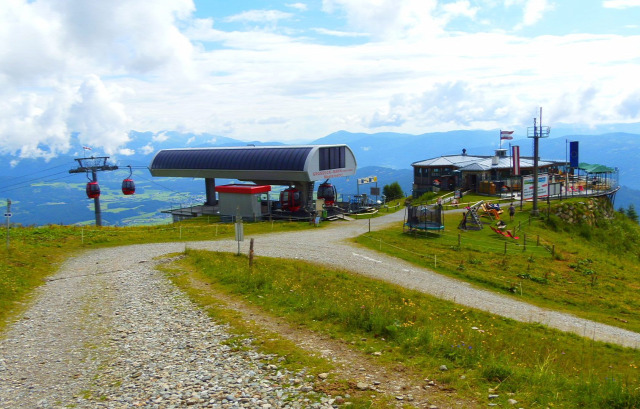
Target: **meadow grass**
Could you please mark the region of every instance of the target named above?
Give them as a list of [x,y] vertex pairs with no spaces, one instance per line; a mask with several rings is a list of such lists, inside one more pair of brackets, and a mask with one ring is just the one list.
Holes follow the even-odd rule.
[[[599,226],[569,225],[562,223],[552,214],[546,218],[546,204],[541,207],[542,218],[530,218],[530,207],[517,212],[513,222],[503,213],[508,229],[513,229],[520,239],[516,240],[498,235],[486,226],[478,231],[457,229],[462,216],[458,213],[445,215],[445,230],[438,233],[406,233],[398,226],[368,233],[359,237],[355,241],[374,250],[386,253],[443,274],[470,282],[485,288],[523,300],[536,305],[572,313],[581,317],[640,332],[640,299],[637,294],[640,287],[640,227],[618,213],[610,220],[601,220]],[[482,217],[483,222],[492,223],[489,219]]]
[[[640,406],[640,392],[637,387],[640,361],[640,351],[597,342],[535,324],[527,324],[468,308],[411,290],[344,271],[303,262],[259,257],[250,268],[246,257],[223,253],[187,250],[187,262],[220,289],[243,297],[269,313],[352,344],[366,353],[381,352],[379,359],[382,364],[405,366],[425,377],[446,383],[464,395],[482,402],[488,398],[487,391],[491,389],[498,397],[496,403],[506,404],[512,397],[525,406],[584,407],[611,407],[630,408]],[[450,369],[444,373],[438,369],[444,364]]]

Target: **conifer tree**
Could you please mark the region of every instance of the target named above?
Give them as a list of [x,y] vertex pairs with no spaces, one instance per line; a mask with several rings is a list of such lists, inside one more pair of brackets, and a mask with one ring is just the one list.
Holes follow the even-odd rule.
[[638,215],[633,204],[630,204],[627,209],[626,212],[627,217],[637,223],[638,221]]

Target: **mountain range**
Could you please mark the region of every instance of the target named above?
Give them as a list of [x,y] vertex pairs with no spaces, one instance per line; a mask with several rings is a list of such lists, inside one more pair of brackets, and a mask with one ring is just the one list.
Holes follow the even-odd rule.
[[[121,167],[115,172],[99,172],[103,218],[104,225],[120,225],[164,222],[170,219],[162,210],[193,205],[204,202],[204,181],[185,178],[152,178],[146,168],[157,151],[168,148],[261,145],[285,145],[277,142],[248,142],[215,135],[172,132],[153,133],[131,131],[129,145],[117,155],[112,155],[110,162]],[[410,165],[414,162],[439,156],[460,153],[464,149],[472,155],[490,155],[500,146],[499,131],[457,131],[420,134],[381,133],[371,134],[339,131],[304,144],[323,144],[346,143],[353,151],[359,164],[356,177],[333,179],[338,191],[344,195],[355,194],[358,190],[355,178],[377,176],[379,188],[396,180],[406,193],[410,195],[413,173]],[[83,174],[69,174],[69,170],[78,167],[75,158],[98,153],[79,150],[73,155],[58,156],[48,161],[41,159],[22,159],[9,155],[0,155],[0,194],[12,200],[12,222],[25,225],[93,223],[93,201],[86,198],[84,190],[87,180]],[[540,139],[540,156],[544,159],[565,160],[567,156],[567,141],[579,141],[581,162],[602,164],[619,169],[619,183],[623,186],[616,198],[616,207],[627,207],[630,203],[640,204],[640,170],[636,156],[640,149],[640,134],[618,132],[599,134],[564,135]],[[532,139],[514,134],[514,140],[503,141],[502,148],[519,144],[522,156],[532,156],[533,148]],[[120,181],[129,175],[128,165],[132,165],[132,176],[136,183],[136,195],[124,197],[120,192]],[[218,185],[231,181],[217,180]]]

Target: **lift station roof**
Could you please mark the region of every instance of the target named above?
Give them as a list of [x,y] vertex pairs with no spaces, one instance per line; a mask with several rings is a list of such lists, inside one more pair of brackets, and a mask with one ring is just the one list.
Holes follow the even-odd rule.
[[345,176],[354,175],[357,165],[354,154],[346,144],[336,145],[264,146],[168,149],[158,151],[151,163],[150,171],[153,176],[207,178],[224,178],[255,182],[259,184],[285,184],[289,182],[307,182]]

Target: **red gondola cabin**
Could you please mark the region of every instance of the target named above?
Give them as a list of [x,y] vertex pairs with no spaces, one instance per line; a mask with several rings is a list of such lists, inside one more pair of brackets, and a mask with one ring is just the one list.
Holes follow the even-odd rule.
[[301,197],[300,191],[295,188],[287,188],[280,193],[280,201],[282,210],[286,211],[295,212],[301,209],[302,202]]
[[334,186],[326,181],[319,185],[317,195],[318,199],[324,199],[325,205],[329,206],[333,206],[335,203],[336,195],[337,195],[335,186]]
[[135,184],[133,180],[129,178],[122,180],[122,193],[125,195],[133,195],[135,192]]
[[96,198],[100,196],[100,188],[97,181],[92,181],[92,182],[88,182],[86,186],[86,193],[88,198]]

